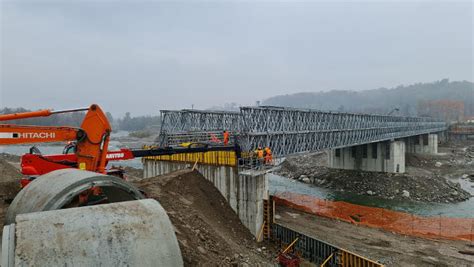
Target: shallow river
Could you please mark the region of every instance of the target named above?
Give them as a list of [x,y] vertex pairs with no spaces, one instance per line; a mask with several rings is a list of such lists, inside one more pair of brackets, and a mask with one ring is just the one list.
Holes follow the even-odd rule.
[[[349,202],[355,204],[378,207],[394,210],[407,212],[425,216],[438,216],[453,217],[474,218],[474,196],[467,201],[459,203],[442,204],[438,203],[428,203],[409,201],[388,200],[370,196],[364,196],[348,193],[350,192],[338,192],[321,188],[276,175],[271,174],[269,182],[270,184],[270,193],[283,192],[292,192],[309,195],[324,199]],[[471,187],[474,183],[459,178],[462,188],[474,195],[474,188]]]

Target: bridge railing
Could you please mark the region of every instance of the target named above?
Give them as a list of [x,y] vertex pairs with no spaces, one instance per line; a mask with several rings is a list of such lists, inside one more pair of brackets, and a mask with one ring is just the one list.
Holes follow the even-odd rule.
[[[189,142],[200,143],[212,142],[215,143],[223,143],[223,131],[193,131],[183,132],[169,133],[165,131],[160,132],[159,141],[162,146],[174,146]],[[236,139],[234,132],[229,132],[229,144],[234,144]]]
[[211,131],[221,131],[225,130],[235,132],[240,132],[241,117],[239,112],[215,111],[187,110],[161,110],[161,131],[172,133],[180,132]]

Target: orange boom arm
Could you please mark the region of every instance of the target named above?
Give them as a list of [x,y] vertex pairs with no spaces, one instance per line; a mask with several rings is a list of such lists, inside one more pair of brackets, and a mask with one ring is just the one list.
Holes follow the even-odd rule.
[[8,125],[0,124],[0,145],[22,144],[37,143],[55,142],[68,141],[72,141],[80,138],[81,130],[76,128],[64,127],[33,126]]
[[77,141],[77,149],[76,153],[78,160],[78,168],[92,171],[104,173],[105,171],[107,150],[111,131],[111,127],[106,116],[99,106],[94,104],[87,108],[59,111],[44,110],[31,112],[19,113],[14,114],[0,115],[0,121],[4,121],[37,117],[46,117],[54,114],[81,111],[87,111],[80,128],[69,127],[43,126],[28,126],[0,124],[0,145],[22,144],[29,143],[41,143],[52,142],[73,141]]

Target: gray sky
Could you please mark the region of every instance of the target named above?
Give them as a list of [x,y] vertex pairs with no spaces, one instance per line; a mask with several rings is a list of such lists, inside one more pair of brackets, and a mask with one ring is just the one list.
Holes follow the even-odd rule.
[[223,2],[194,2],[68,1],[1,1],[1,36],[0,107],[56,108],[70,108],[97,103],[114,114],[120,115],[129,110],[133,115],[156,114],[158,109],[201,108],[235,102],[248,105],[269,96],[306,91],[316,91],[336,89],[361,90],[445,79],[473,81],[473,2],[336,2]]

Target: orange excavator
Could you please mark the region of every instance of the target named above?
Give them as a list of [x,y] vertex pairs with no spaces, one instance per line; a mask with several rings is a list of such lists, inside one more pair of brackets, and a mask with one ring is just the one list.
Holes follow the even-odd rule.
[[[36,147],[32,147],[29,152],[21,156],[21,173],[26,176],[21,180],[21,186],[25,187],[31,182],[42,175],[48,174],[54,171],[65,169],[74,169],[112,175],[123,178],[123,173],[116,170],[106,169],[108,161],[117,160],[126,160],[138,157],[169,155],[181,153],[190,153],[214,151],[240,151],[238,145],[227,146],[206,144],[197,146],[177,147],[161,147],[146,149],[132,149],[124,148],[117,151],[108,151],[109,140],[112,129],[107,117],[98,105],[94,104],[87,108],[83,108],[57,111],[47,110],[1,115],[0,116],[0,146],[7,145],[58,142],[68,142],[63,154],[49,155],[42,155]],[[80,127],[48,126],[32,126],[8,124],[1,124],[2,122],[7,121],[38,117],[47,117],[55,114],[86,111],[84,119]],[[92,185],[79,194],[79,205],[89,205],[91,195],[100,195],[102,192],[98,186]],[[94,181],[89,181],[88,184],[94,184]]]
[[[33,265],[49,266],[54,265],[111,265],[111,260],[106,255],[116,255],[120,264],[143,265],[160,262],[170,266],[182,266],[181,252],[170,220],[158,201],[144,200],[144,194],[133,185],[114,175],[107,167],[108,161],[131,159],[135,157],[211,151],[216,150],[232,150],[232,147],[172,147],[145,149],[122,149],[118,151],[107,151],[112,130],[109,121],[98,105],[92,105],[88,108],[57,111],[45,110],[13,114],[0,115],[0,146],[6,145],[57,142],[68,142],[62,154],[52,155],[42,155],[35,146],[21,158],[21,171],[26,177],[21,182],[23,187],[11,203],[5,215],[5,223],[2,239],[2,266]],[[76,111],[87,111],[80,127],[43,126],[28,126],[3,123],[7,121],[38,117],[44,117],[56,114]],[[83,207],[125,201],[128,203],[106,205],[98,207]],[[47,230],[37,232],[37,225],[45,226]],[[83,206],[82,208],[60,211],[53,210],[73,208]],[[40,240],[35,247],[30,240]],[[22,242],[28,245],[27,249],[23,249]],[[89,249],[84,244],[89,244],[93,248]],[[134,228],[138,221],[140,227]],[[61,221],[64,216],[67,220]]]
[[83,111],[87,111],[80,128],[51,126],[28,126],[20,125],[0,124],[0,145],[23,144],[55,142],[68,142],[72,141],[76,143],[75,150],[75,159],[64,155],[50,156],[34,155],[34,149],[28,154],[22,158],[22,173],[26,175],[37,176],[53,170],[72,167],[101,173],[105,173],[107,150],[112,129],[110,124],[106,116],[99,106],[94,104],[87,108],[81,108],[77,109],[56,111],[44,110],[30,112],[0,115],[0,121],[6,121],[37,117],[46,117],[55,114]]

